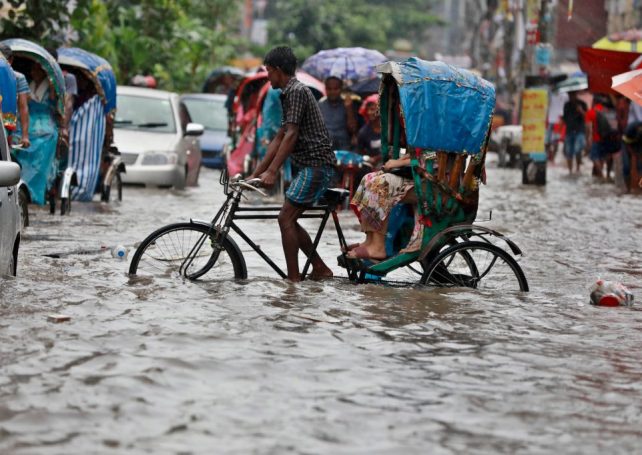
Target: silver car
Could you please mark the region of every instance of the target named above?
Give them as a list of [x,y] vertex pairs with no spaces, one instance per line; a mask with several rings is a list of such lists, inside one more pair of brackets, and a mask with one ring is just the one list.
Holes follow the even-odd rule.
[[197,184],[201,160],[201,151],[198,136],[203,134],[204,128],[201,124],[191,123],[188,112],[181,103],[177,94],[159,90],[136,87],[117,86],[117,103],[118,107],[114,127],[114,140],[128,171],[122,175],[122,182],[155,186],[173,186],[179,189]]
[[18,194],[16,186],[20,179],[20,168],[18,164],[11,162],[5,131],[0,122],[0,275],[16,275],[20,237],[20,211],[18,203]]

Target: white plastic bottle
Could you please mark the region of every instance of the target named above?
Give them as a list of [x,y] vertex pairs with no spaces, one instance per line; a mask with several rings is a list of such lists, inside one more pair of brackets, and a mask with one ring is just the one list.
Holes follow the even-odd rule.
[[124,246],[120,245],[116,245],[112,250],[112,256],[122,261],[126,260],[127,258],[128,251],[127,250]]

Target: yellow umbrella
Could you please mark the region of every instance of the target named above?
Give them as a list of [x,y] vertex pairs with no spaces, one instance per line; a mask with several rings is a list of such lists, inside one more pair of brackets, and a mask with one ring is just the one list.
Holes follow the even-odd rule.
[[642,52],[642,30],[630,30],[625,32],[615,33],[608,36],[604,37],[597,41],[592,46],[593,48],[617,51],[632,52]]

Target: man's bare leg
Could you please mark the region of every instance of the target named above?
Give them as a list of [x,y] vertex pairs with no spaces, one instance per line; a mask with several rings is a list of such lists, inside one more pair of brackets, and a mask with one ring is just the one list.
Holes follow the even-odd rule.
[[319,255],[317,251],[313,251],[313,243],[307,231],[297,222],[296,224],[299,246],[306,256],[311,259],[312,271],[309,275],[311,279],[315,279],[331,278],[333,274],[332,270],[328,268]]
[[297,220],[306,209],[297,207],[286,200],[279,214],[278,220],[281,231],[283,247],[287,266],[287,271],[288,279],[294,282],[298,282],[301,278],[298,266],[298,252],[300,248],[309,258],[312,254],[311,262],[313,269],[311,275],[317,278],[332,277],[332,272],[321,259],[317,252],[313,252],[313,245],[310,237],[307,232],[298,224]]

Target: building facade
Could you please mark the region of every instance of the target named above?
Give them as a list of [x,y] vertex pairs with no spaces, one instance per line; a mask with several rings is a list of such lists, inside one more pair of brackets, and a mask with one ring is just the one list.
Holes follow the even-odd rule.
[[607,31],[609,34],[617,32],[621,32],[633,29],[642,29],[642,0],[606,0],[606,10],[608,14],[608,18]]

